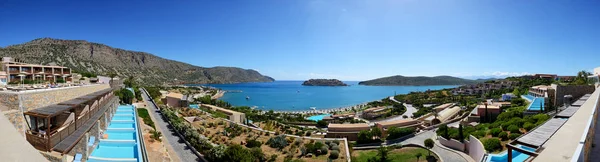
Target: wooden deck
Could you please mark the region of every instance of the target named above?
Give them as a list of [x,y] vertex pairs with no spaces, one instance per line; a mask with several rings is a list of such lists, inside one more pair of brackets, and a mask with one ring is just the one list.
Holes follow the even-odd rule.
[[98,120],[110,106],[111,105],[110,103],[116,102],[117,98],[116,96],[115,96],[96,113],[84,124],[79,128],[72,134],[63,140],[54,147],[53,150],[59,152],[64,153],[68,153],[83,137],[96,123]]
[[578,106],[571,106],[557,114],[556,117],[569,118],[575,114],[580,107]]
[[521,137],[516,140],[517,142],[532,146],[538,148],[541,146],[556,132],[567,120],[564,119],[552,118],[541,126]]

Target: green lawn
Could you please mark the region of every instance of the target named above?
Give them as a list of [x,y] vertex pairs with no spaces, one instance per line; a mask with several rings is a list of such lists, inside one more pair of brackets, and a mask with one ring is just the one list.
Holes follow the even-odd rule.
[[147,125],[152,126],[150,127],[155,128],[154,122],[151,119],[147,110],[148,109],[142,108],[137,108],[137,113],[139,117],[143,118],[144,123]]
[[[415,155],[420,152],[423,156],[420,157],[419,160],[424,162],[426,161],[425,156],[429,155],[426,149],[414,147],[405,147],[400,149],[395,149],[389,152],[388,157],[388,162],[416,162],[417,160],[416,156]],[[353,155],[358,162],[366,162],[371,158],[377,156],[377,150],[375,149],[373,150],[354,150]]]

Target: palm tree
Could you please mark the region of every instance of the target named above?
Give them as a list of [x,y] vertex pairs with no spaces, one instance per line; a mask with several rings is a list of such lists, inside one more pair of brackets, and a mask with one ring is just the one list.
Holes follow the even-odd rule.
[[117,75],[117,74],[113,72],[108,74],[111,79],[111,83]]
[[420,152],[416,153],[415,157],[417,158],[417,162],[419,161],[419,158],[423,155],[421,154],[423,153]]
[[158,131],[154,128],[155,129],[150,131],[151,135],[150,134],[151,139],[153,139],[157,141],[161,141],[160,137],[162,136],[162,133]]

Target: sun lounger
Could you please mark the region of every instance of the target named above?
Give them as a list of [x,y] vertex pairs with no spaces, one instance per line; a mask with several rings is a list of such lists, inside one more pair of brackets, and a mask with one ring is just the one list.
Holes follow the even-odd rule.
[[81,162],[82,158],[82,154],[78,153],[75,155],[74,161],[72,162]]
[[95,136],[91,136],[88,142],[88,146],[93,146],[95,142]]

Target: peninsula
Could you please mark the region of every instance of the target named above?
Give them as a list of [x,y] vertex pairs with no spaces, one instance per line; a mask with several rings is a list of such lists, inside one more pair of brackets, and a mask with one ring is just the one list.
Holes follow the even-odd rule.
[[435,85],[461,85],[478,83],[483,81],[464,79],[455,77],[447,76],[442,76],[428,77],[422,76],[410,77],[397,75],[395,76],[386,77],[365,81],[359,82],[359,85],[369,85],[388,86],[386,85],[395,86],[414,86]]
[[308,86],[348,86],[348,85],[339,80],[335,79],[310,79],[306,81],[301,85]]

